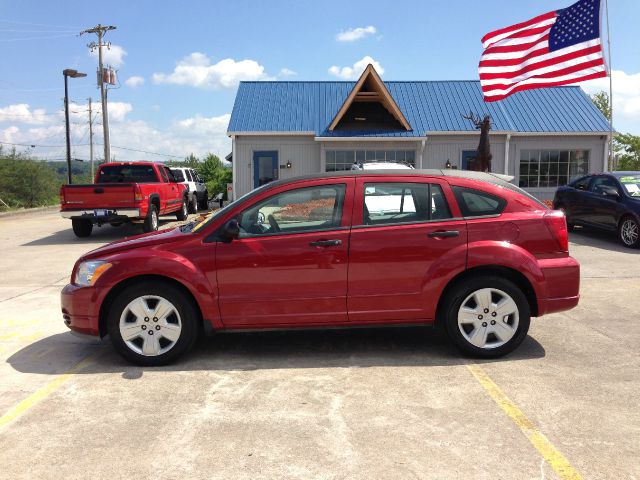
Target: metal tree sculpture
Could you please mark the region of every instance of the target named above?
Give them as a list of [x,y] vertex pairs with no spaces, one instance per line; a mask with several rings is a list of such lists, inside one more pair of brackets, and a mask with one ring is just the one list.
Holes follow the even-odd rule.
[[491,128],[491,118],[488,114],[482,119],[478,116],[472,113],[467,116],[463,115],[463,118],[469,120],[474,124],[475,128],[481,131],[479,147],[478,145],[476,158],[469,164],[469,170],[485,172],[491,172],[491,164],[492,156],[490,148],[489,132]]

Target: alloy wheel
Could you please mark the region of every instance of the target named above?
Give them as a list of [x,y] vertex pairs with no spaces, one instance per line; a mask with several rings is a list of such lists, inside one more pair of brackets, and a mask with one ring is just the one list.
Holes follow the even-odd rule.
[[629,246],[633,246],[638,242],[638,238],[640,234],[638,225],[635,221],[631,219],[627,219],[622,223],[620,233],[621,238],[624,243]]
[[491,349],[502,346],[512,339],[518,329],[519,319],[519,313],[517,304],[510,295],[501,290],[493,288],[484,288],[475,291],[466,297],[459,309],[457,318],[459,330],[466,341],[478,348]]
[[119,322],[119,331],[122,339],[129,349],[144,356],[157,356],[165,353],[175,346],[180,337],[182,329],[182,322],[177,309],[172,303],[163,297],[152,295],[145,295],[134,299],[123,309]]

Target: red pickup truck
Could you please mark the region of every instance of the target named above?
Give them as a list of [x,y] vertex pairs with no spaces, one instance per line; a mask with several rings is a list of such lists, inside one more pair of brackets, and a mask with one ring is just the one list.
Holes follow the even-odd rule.
[[97,170],[94,184],[77,184],[63,185],[60,190],[61,217],[71,219],[74,233],[79,237],[88,237],[91,233],[94,225],[110,224],[116,226],[126,222],[142,223],[145,232],[158,230],[158,216],[171,213],[175,213],[178,220],[187,219],[187,194],[185,185],[177,182],[170,170],[161,164],[152,162],[114,162],[100,165]]

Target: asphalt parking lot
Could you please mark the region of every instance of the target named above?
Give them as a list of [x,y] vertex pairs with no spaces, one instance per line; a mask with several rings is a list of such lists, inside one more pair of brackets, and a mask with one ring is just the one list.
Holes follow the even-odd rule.
[[426,328],[359,329],[316,332],[273,332],[218,335],[206,338],[183,361],[166,368],[141,368],[126,364],[107,344],[90,343],[72,336],[61,321],[59,294],[77,257],[87,250],[139,231],[133,227],[104,227],[85,240],[75,239],[69,224],[54,212],[0,218],[0,478],[51,479],[67,478],[348,479],[416,478],[503,479],[565,478],[640,479],[640,355],[640,250],[627,250],[606,234],[582,231],[571,234],[571,252],[582,264],[581,304],[572,311],[533,320],[529,336],[515,353],[501,360],[479,362],[461,357],[440,333]]

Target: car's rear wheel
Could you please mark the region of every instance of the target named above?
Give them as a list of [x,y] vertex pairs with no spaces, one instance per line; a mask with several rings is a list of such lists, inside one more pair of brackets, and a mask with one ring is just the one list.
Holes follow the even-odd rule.
[[462,351],[477,357],[490,358],[502,356],[511,352],[522,343],[528,332],[530,321],[530,308],[527,300],[520,288],[508,280],[495,276],[482,276],[458,283],[445,300],[445,327],[451,341]]
[[176,217],[178,221],[183,221],[187,219],[188,215],[188,201],[186,197],[184,197],[182,203],[181,208],[176,213]]
[[199,202],[201,211],[202,210],[207,210],[209,209],[208,204],[208,193],[206,190]]
[[143,226],[143,230],[146,234],[153,231],[157,231],[159,226],[158,211],[155,205],[150,205],[149,210],[147,216],[144,221]]
[[93,226],[92,222],[88,220],[82,219],[72,219],[72,228],[75,235],[80,238],[85,238],[90,236],[92,232]]
[[109,335],[116,350],[126,359],[139,365],[150,366],[164,365],[173,361],[192,347],[198,336],[199,315],[190,298],[174,286],[160,282],[151,282],[131,286],[118,295],[110,307],[107,318]]
[[194,194],[191,199],[189,203],[189,213],[193,214],[197,213],[198,209],[198,205],[197,196]]
[[640,226],[634,218],[628,216],[623,218],[620,222],[618,229],[618,236],[622,244],[630,248],[635,248],[640,247]]

